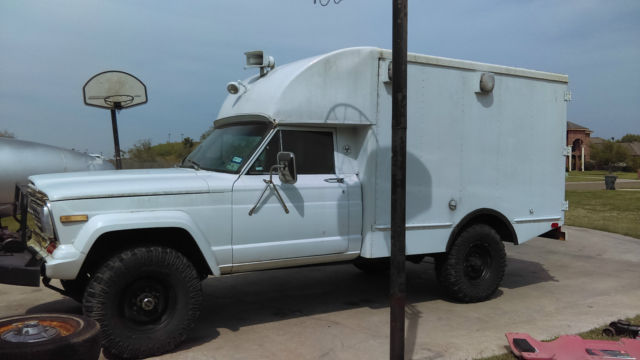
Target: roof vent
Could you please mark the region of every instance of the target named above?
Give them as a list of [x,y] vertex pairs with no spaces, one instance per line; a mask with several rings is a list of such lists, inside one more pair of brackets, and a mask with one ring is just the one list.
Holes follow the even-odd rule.
[[275,61],[273,57],[265,55],[263,51],[259,50],[257,51],[253,51],[245,52],[246,60],[246,64],[245,68],[260,67],[260,77],[262,77],[275,67]]

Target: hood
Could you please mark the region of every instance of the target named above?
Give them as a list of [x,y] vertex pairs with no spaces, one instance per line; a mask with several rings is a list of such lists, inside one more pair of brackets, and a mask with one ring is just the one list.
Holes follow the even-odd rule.
[[162,169],[122,170],[64,173],[29,176],[30,181],[35,185],[36,189],[45,193],[51,201],[113,197],[143,196],[185,194],[231,191],[232,185],[237,175],[226,174],[183,168]]

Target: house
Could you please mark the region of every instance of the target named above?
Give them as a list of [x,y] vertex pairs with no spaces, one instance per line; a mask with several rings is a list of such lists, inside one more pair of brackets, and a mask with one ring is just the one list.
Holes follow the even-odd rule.
[[568,121],[567,122],[567,146],[571,148],[571,155],[567,160],[567,171],[578,170],[584,171],[584,163],[590,160],[590,150],[591,140],[590,136],[593,132],[593,131],[584,126]]
[[640,142],[633,142],[629,143],[622,143],[627,149],[632,158],[640,158]]

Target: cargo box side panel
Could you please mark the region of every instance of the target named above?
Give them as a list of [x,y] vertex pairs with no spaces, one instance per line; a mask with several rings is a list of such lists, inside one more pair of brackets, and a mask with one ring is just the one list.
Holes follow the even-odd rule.
[[[563,149],[565,140],[566,116],[566,103],[563,97],[567,88],[566,83],[500,74],[495,74],[495,89],[489,94],[471,93],[467,91],[462,107],[463,115],[461,163],[461,190],[457,221],[467,214],[477,209],[488,208],[500,212],[511,222],[521,243],[549,230],[553,222],[561,223],[563,218],[562,205],[564,198],[564,160]],[[480,73],[466,73],[475,84],[479,81]]]
[[[540,80],[525,79],[507,76],[502,76],[496,80],[496,87],[499,79],[501,97],[508,101],[499,118],[498,157],[496,201],[501,204],[504,212],[512,222],[521,243],[550,230],[552,223],[562,224],[564,220],[563,203],[565,196],[565,157],[563,153],[566,140],[566,108],[565,93],[567,89],[567,84]],[[469,196],[476,196],[470,192]]]
[[[461,157],[462,143],[459,134],[462,128],[464,113],[460,107],[464,100],[464,95],[460,90],[465,87],[465,78],[460,70],[446,69],[426,64],[410,63],[408,67],[408,95],[407,170],[406,184],[407,188],[407,254],[428,253],[444,251],[448,236],[456,219],[456,213],[449,210],[450,201],[458,202],[460,197]],[[377,127],[379,141],[382,145],[378,151],[376,185],[376,216],[372,241],[376,243],[373,247],[375,256],[388,256],[380,254],[387,249],[390,239],[390,221],[391,131],[391,83],[382,81],[381,86],[384,91],[379,92],[379,118]]]
[[[444,252],[451,230],[462,218],[476,209],[487,208],[500,212],[513,224],[521,242],[549,230],[551,222],[561,222],[564,196],[564,158],[562,154],[566,122],[565,83],[496,73],[493,93],[483,94],[478,92],[481,71],[410,62],[408,70],[407,201],[407,254]],[[371,233],[365,237],[365,246],[369,248],[372,257],[387,256],[390,238],[391,106],[391,83],[384,83],[382,74],[378,102],[379,119],[376,128],[379,144],[376,172],[375,219]]]

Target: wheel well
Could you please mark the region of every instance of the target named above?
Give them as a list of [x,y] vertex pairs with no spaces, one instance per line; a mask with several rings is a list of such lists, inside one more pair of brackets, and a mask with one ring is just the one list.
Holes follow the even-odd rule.
[[506,217],[499,212],[491,209],[478,209],[465,216],[456,226],[450,235],[446,249],[448,252],[459,234],[472,225],[480,223],[487,224],[497,231],[503,242],[509,242],[514,244],[518,244],[517,235],[511,224]]
[[211,270],[194,239],[186,230],[179,228],[152,228],[148,229],[141,229],[114,231],[103,234],[97,239],[91,248],[79,273],[91,274],[99,267],[117,253],[127,249],[148,245],[159,246],[164,246],[178,251],[191,261],[196,270],[202,279],[212,274]]

